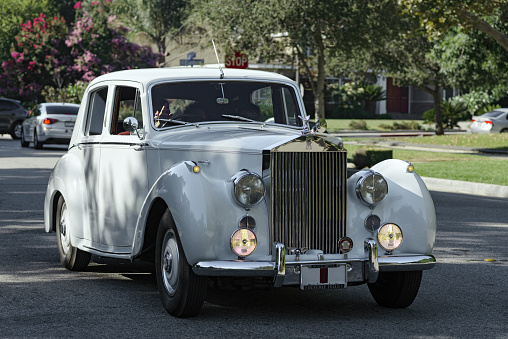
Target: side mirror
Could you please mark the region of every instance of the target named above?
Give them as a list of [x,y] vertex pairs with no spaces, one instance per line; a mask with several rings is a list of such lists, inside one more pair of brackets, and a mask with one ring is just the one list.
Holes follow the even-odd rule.
[[133,117],[127,117],[123,122],[123,127],[126,131],[130,132],[134,132],[137,131],[139,125],[137,119]]
[[139,124],[136,118],[132,117],[127,117],[123,122],[123,128],[127,131],[133,133],[131,132],[135,132],[140,140],[142,140],[144,139],[144,135],[142,136],[140,135],[138,127],[139,127]]

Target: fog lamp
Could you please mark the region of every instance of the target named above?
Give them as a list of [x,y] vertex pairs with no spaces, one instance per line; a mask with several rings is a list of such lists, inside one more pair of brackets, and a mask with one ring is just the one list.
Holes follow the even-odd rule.
[[255,249],[257,244],[257,240],[255,235],[253,231],[249,229],[242,228],[235,231],[231,237],[231,247],[234,253],[240,257],[245,257],[251,254]]
[[377,235],[378,243],[381,247],[387,251],[392,251],[400,246],[403,239],[403,235],[400,227],[393,223],[389,223],[383,225],[379,230]]
[[356,194],[360,201],[361,201],[370,207],[372,207],[380,203],[385,198],[388,193],[388,185],[386,181],[383,176],[379,173],[372,171],[368,171],[361,176],[356,185]]

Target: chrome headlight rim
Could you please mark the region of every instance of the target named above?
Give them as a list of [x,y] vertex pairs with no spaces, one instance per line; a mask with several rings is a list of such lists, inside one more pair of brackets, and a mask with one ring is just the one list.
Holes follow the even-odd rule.
[[[232,178],[232,193],[234,197],[238,204],[245,208],[250,208],[260,203],[263,199],[266,192],[266,188],[263,181],[261,176],[256,173],[247,170],[243,170],[236,174]],[[258,181],[260,187],[262,187],[261,192],[258,192],[258,198],[253,201],[246,202],[247,199],[242,199],[240,195],[242,193],[240,190],[242,180],[244,180],[249,176],[253,178]]]
[[[403,234],[402,230],[400,226],[394,223],[385,223],[378,229],[376,239],[377,237],[377,242],[381,248],[388,252],[391,252],[398,248],[399,248],[403,241]],[[397,241],[396,245],[395,245],[391,247],[386,245],[386,244],[383,240],[385,239],[380,239],[380,238],[385,230],[388,226],[393,226],[397,229],[394,231],[400,234],[400,239],[395,239],[395,241]]]
[[[355,186],[355,190],[357,197],[361,202],[370,207],[373,207],[381,203],[385,199],[388,194],[388,183],[382,174],[378,172],[371,170],[366,170],[360,177],[357,181]],[[372,201],[368,201],[366,197],[362,193],[362,189],[366,183],[367,179],[371,177],[375,178],[376,176],[381,178],[385,185],[386,189],[382,196],[379,200],[375,201],[374,198]]]

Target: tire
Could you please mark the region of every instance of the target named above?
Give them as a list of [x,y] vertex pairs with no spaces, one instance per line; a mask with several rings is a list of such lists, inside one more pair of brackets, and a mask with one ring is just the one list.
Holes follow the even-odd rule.
[[24,131],[24,130],[25,129],[21,128],[21,147],[25,147],[25,148],[29,146],[29,142],[25,140]]
[[70,271],[80,271],[87,267],[91,258],[91,254],[83,251],[75,247],[73,247],[70,241],[70,236],[68,223],[69,221],[69,211],[63,197],[60,197],[58,202],[55,220],[55,227],[57,235],[57,245],[61,264]]
[[15,140],[20,139],[21,135],[22,127],[21,128],[22,124],[19,120],[12,125],[10,134],[12,138],[13,139]]
[[367,284],[371,294],[377,303],[381,306],[389,308],[405,308],[411,305],[415,299],[419,289],[422,277],[422,271],[404,271],[400,272],[380,272],[376,283]]
[[501,129],[500,133],[508,133],[508,128],[506,128],[502,130]]
[[187,261],[184,253],[173,221],[167,209],[160,221],[157,236],[155,260],[156,270],[156,277],[158,288],[162,303],[166,311],[173,316],[182,318],[196,316],[200,311],[204,302],[205,297],[208,284],[208,278],[195,275]]
[[43,147],[43,142],[39,141],[38,137],[37,132],[38,131],[34,130],[34,148],[37,149],[42,149]]

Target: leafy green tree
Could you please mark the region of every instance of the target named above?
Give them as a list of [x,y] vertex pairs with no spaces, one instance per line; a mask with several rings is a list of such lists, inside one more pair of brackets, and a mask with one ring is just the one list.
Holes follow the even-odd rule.
[[167,38],[177,34],[188,15],[188,0],[123,0],[115,4],[114,10],[118,14],[121,21],[122,21],[132,29],[134,33],[142,33],[147,35],[151,41],[157,45],[158,51],[161,55],[166,55],[166,50]]
[[422,26],[433,35],[439,35],[447,31],[450,27],[459,26],[478,30],[488,35],[508,52],[508,39],[507,32],[498,26],[506,26],[506,21],[500,20],[508,9],[508,0],[491,0],[487,1],[467,0],[400,0],[400,2],[406,9],[409,13],[413,14],[419,18]]
[[322,1],[318,0],[272,0],[258,1],[212,0],[200,1],[194,0],[194,22],[209,28],[210,39],[215,39],[219,46],[225,47],[227,53],[240,49],[244,50],[252,60],[275,61],[297,65],[310,80],[310,84],[315,100],[315,119],[324,118],[324,103],[326,64],[339,55],[339,52],[347,54],[355,46],[373,46],[389,27],[384,20],[389,17],[395,2],[388,0],[371,1],[347,0]]

